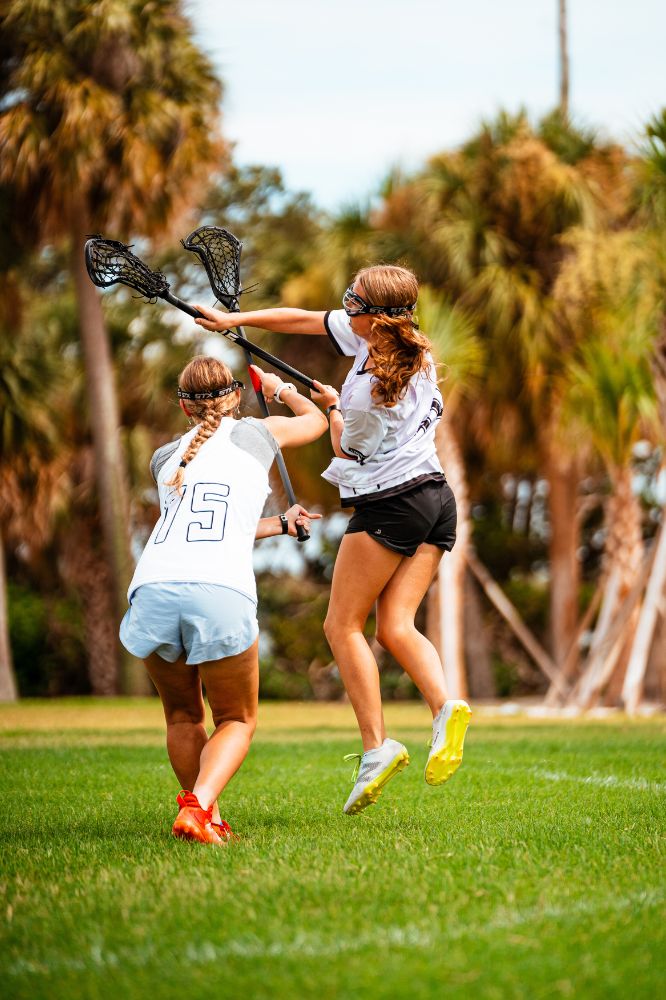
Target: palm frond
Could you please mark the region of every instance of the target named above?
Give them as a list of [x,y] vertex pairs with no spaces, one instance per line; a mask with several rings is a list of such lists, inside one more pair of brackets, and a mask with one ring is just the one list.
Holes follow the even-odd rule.
[[422,286],[419,294],[418,313],[420,326],[433,344],[436,360],[444,365],[447,405],[452,408],[461,396],[472,396],[479,391],[484,370],[484,351],[473,321],[459,308],[453,305],[443,296],[428,286]]

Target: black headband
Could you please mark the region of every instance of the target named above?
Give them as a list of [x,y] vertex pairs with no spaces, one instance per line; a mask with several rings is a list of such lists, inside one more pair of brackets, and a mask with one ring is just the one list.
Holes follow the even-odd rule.
[[180,399],[185,399],[195,401],[205,400],[219,398],[227,395],[236,390],[240,390],[244,389],[244,384],[240,381],[234,379],[230,385],[223,388],[199,392],[188,392],[178,387],[177,394]]

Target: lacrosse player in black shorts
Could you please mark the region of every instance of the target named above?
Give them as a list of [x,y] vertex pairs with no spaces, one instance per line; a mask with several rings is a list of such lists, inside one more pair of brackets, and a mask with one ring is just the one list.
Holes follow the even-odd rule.
[[456,505],[435,450],[435,429],[443,408],[429,342],[419,331],[414,318],[418,289],[417,277],[402,267],[380,265],[361,269],[343,297],[343,309],[325,312],[278,308],[229,315],[198,305],[205,318],[195,321],[210,331],[222,331],[237,325],[260,327],[269,331],[327,335],[338,353],[355,359],[340,392],[319,382],[312,399],[326,407],[335,457],[322,476],[339,487],[342,506],[355,508],[336,559],[329,607],[324,629],[359,724],[364,753],[348,755],[359,759],[354,785],[343,812],[355,814],[375,802],[387,782],[410,762],[407,750],[400,742],[386,737],[377,665],[363,632],[368,615],[377,606],[377,641],[394,656],[419,689],[433,713],[432,747],[425,767],[425,780],[434,786],[446,782],[461,764],[464,740],[471,713],[466,701],[447,699],[441,662],[433,645],[415,628],[415,614],[436,572],[444,552],[452,550],[456,535]]

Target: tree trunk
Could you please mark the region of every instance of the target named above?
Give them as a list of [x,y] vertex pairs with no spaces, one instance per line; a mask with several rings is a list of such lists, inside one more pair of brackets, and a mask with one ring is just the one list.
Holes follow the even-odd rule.
[[555,686],[557,690],[564,694],[564,685],[559,672],[551,659],[522,619],[519,613],[472,550],[469,550],[467,557],[469,567],[493,605],[506,621],[514,634],[542,672]]
[[[608,501],[608,557],[619,567],[621,580],[620,598],[622,602],[634,587],[640,574],[644,558],[644,545],[642,535],[642,513],[639,499],[635,496],[632,485],[633,471],[628,465],[613,471],[613,491]],[[610,674],[608,688],[606,692],[606,704],[620,705],[624,679],[628,664],[630,651],[639,621],[643,590],[642,587],[633,612],[628,621],[616,667]]]
[[620,574],[619,567],[614,567],[607,578],[603,591],[600,613],[590,646],[588,660],[592,660],[605,641],[607,635],[614,624],[620,591]]
[[646,700],[663,704],[666,703],[666,592],[663,599],[661,612],[656,625],[655,632],[646,672],[644,688],[644,696]]
[[470,529],[469,499],[462,455],[446,411],[437,429],[437,447],[439,456],[456,499],[457,511],[457,537],[453,550],[445,554],[440,563],[438,579],[440,654],[442,660],[446,687],[449,698],[466,698],[468,694],[464,650],[464,604],[466,556],[469,547]]
[[[83,349],[95,461],[95,468],[99,508],[112,585],[112,605],[118,623],[127,608],[126,589],[130,579],[132,563],[128,537],[129,514],[123,451],[121,447],[111,352],[98,293],[86,272],[83,250],[86,236],[90,229],[83,211],[72,229],[71,264],[78,304],[80,332]],[[125,694],[145,694],[149,689],[145,672],[137,660],[129,656],[118,643],[117,650],[121,691]]]
[[[606,537],[604,555],[604,569],[607,574],[607,583],[601,612],[584,672],[573,694],[573,700],[582,708],[591,707],[607,685],[611,685],[613,702],[619,701],[623,675],[627,665],[628,653],[636,629],[641,595],[647,579],[647,573],[641,529],[641,511],[639,502],[633,492],[631,466],[611,470],[613,490],[606,503],[605,520]],[[623,627],[618,631],[619,622]]]
[[9,630],[7,600],[7,584],[5,563],[4,542],[0,532],[0,702],[12,702],[18,700],[18,692],[13,668],[9,635]]
[[631,590],[626,596],[610,628],[597,648],[594,656],[588,657],[584,671],[569,699],[569,704],[576,704],[581,708],[588,708],[592,706],[611,677],[622,651],[626,647],[628,626],[632,619],[650,571],[651,558],[649,553],[644,560],[644,564]]
[[558,34],[559,40],[559,76],[560,80],[559,97],[559,109],[562,117],[566,119],[569,113],[569,66],[566,0],[559,0]]
[[483,615],[478,587],[469,568],[465,575],[465,648],[468,684],[471,697],[477,699],[491,699],[497,696],[496,682],[493,674],[487,630]]
[[[603,596],[604,586],[600,582],[590,603],[577,627],[576,635],[559,674],[565,691],[568,685],[573,686],[574,679],[577,674],[580,661],[580,642],[583,635],[591,626]],[[563,694],[557,689],[555,685],[551,684],[544,700],[545,706],[551,706],[563,703]]]
[[552,658],[558,668],[562,668],[575,637],[578,618],[578,599],[580,583],[580,566],[578,558],[579,530],[577,515],[578,475],[576,465],[569,458],[557,455],[551,446],[548,452],[546,462],[546,477],[549,484],[549,513],[551,534],[549,544],[549,555],[551,582],[550,593],[550,626]]
[[648,661],[659,614],[664,602],[666,591],[666,511],[658,535],[654,560],[629,659],[622,689],[621,698],[628,714],[635,714],[640,703]]
[[118,628],[112,598],[111,574],[103,546],[94,543],[99,534],[96,522],[92,522],[80,516],[75,530],[69,532],[63,541],[59,566],[62,578],[66,585],[80,595],[83,617],[89,677],[92,693],[97,696],[110,696],[119,693],[118,655]]

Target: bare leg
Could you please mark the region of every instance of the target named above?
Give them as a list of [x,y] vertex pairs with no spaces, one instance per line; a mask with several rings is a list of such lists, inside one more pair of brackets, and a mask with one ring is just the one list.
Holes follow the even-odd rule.
[[[183,788],[194,792],[204,809],[214,802],[213,821],[219,821],[219,812],[215,800],[246,757],[256,724],[258,693],[258,644],[257,640],[249,649],[238,655],[193,666],[186,664],[182,657],[172,665],[154,653],[144,662],[162,700],[167,726],[167,747],[171,764]],[[209,740],[204,724],[205,710],[200,679],[204,681],[216,728]]]
[[207,741],[205,725],[205,710],[200,679],[197,667],[185,664],[185,657],[180,657],[175,663],[169,663],[155,653],[144,661],[147,670],[158,692],[163,706],[167,728],[167,749],[171,765],[183,789],[192,790],[197,778],[201,753]]
[[427,638],[416,629],[414,619],[419,606],[434,576],[442,556],[442,550],[433,545],[422,543],[413,557],[404,559],[380,595],[377,608],[377,641],[391,653],[415,683],[429,706],[434,717],[446,701],[446,691],[441,661],[437,651]]
[[402,556],[377,542],[364,531],[343,536],[335,565],[329,607],[324,629],[358,722],[364,750],[380,746],[386,736],[384,725],[377,665],[363,633],[363,628],[374,603],[403,560]]
[[[216,802],[218,796],[245,759],[256,727],[258,696],[258,639],[250,648],[235,656],[199,665],[199,672],[204,683],[216,728],[203,749],[197,779],[192,790],[204,809]],[[219,819],[214,809],[214,821]]]

